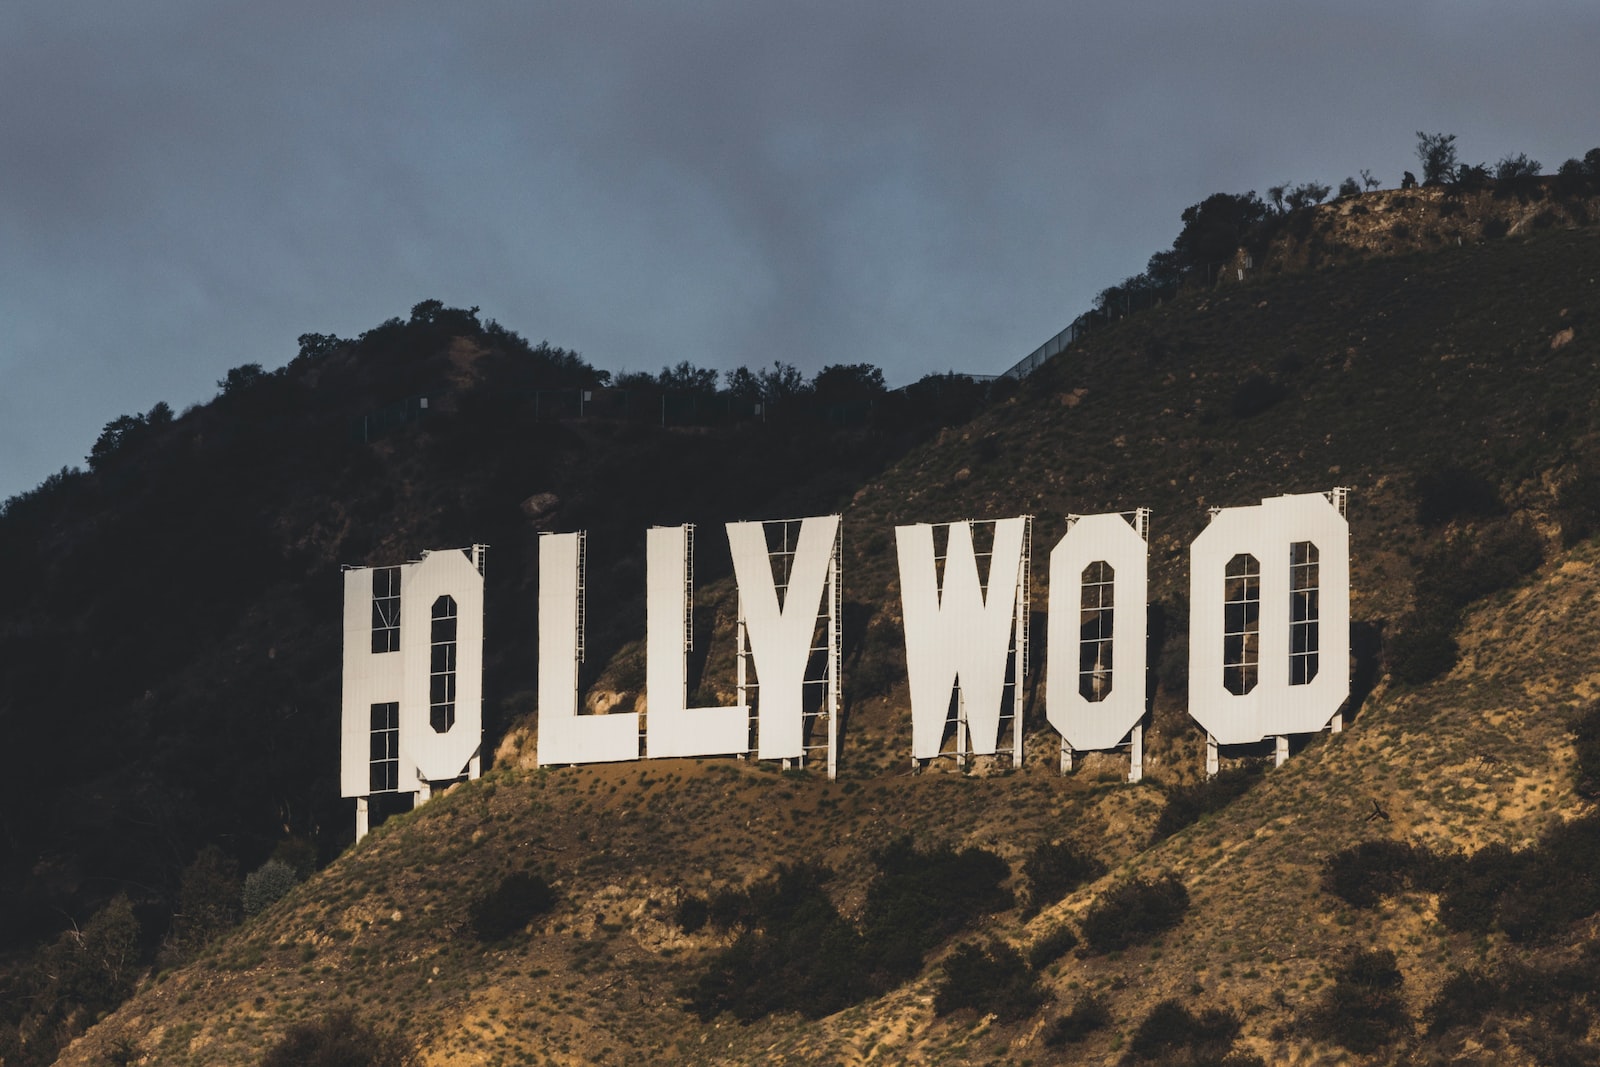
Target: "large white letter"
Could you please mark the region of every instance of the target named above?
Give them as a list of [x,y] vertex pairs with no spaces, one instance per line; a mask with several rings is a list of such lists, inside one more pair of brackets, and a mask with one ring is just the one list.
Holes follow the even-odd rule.
[[579,606],[585,561],[580,550],[584,533],[540,534],[539,541],[538,761],[543,765],[635,760],[639,757],[638,712],[580,716],[578,712],[578,667],[582,660]]
[[733,522],[726,525],[746,630],[759,681],[758,718],[758,759],[789,759],[803,756],[803,685],[821,605],[833,566],[839,515],[802,519],[783,601],[779,604],[763,522]]
[[1342,511],[1327,495],[1312,493],[1270,498],[1255,506],[1219,510],[1191,546],[1189,712],[1218,744],[1245,744],[1271,736],[1316,732],[1327,726],[1349,695],[1349,533]]
[[360,568],[344,570],[343,653],[341,737],[341,796],[362,797],[381,792],[412,792],[418,789],[415,762],[401,759],[399,749],[399,708],[403,686],[403,659],[400,649],[402,567]]
[[427,799],[431,782],[477,776],[481,739],[483,609],[483,579],[479,564],[484,546],[474,546],[470,553],[452,550],[426,553],[421,561],[393,567],[347,569],[345,585],[340,781],[342,795],[357,797],[357,838],[366,832],[366,797],[376,793],[416,792],[419,800]]
[[687,653],[690,648],[692,600],[689,565],[688,526],[657,528],[647,530],[647,690],[646,751],[651,758],[744,753],[749,749],[748,706],[687,708]]
[[[1027,518],[1021,517],[996,521],[987,592],[979,577],[969,522],[950,523],[942,584],[936,567],[933,525],[896,526],[900,580],[913,722],[913,758],[926,759],[938,756],[953,686],[960,685],[961,711],[970,727],[972,752],[991,756],[996,750],[1010,640],[1028,606],[1021,596]],[[1012,757],[1020,762],[1020,749]]]
[[1139,724],[1145,711],[1146,679],[1147,540],[1119,513],[1069,517],[1068,529],[1051,553],[1047,653],[1046,717],[1073,750],[1088,751],[1115,748]]
[[483,613],[483,575],[462,551],[447,550],[427,553],[421,561],[402,569],[401,643],[404,679],[400,713],[401,752],[414,760],[420,780],[450,780],[468,772],[468,763],[477,756],[481,740]]

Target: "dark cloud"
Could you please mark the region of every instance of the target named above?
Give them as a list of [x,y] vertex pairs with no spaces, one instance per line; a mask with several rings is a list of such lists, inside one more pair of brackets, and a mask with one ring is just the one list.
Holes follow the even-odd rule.
[[202,400],[230,365],[284,362],[302,331],[355,334],[427,297],[474,305],[520,332],[577,349],[604,368],[652,369],[682,358],[709,365],[873,361],[898,383],[935,369],[997,370],[1019,358],[1173,238],[1180,210],[1210,193],[1373,171],[1392,185],[1409,166],[1416,129],[1453,131],[1470,160],[1525,150],[1551,167],[1596,145],[1600,9],[1588,2],[1499,5],[1461,0],[1420,4],[900,3],[473,4],[260,5],[183,2],[71,5],[23,0],[0,11],[0,495],[17,491],[85,453],[103,423],[121,413]]

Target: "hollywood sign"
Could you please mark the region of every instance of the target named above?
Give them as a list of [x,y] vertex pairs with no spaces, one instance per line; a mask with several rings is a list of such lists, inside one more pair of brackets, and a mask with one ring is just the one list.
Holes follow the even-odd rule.
[[[841,670],[840,516],[726,524],[737,589],[735,703],[725,706],[689,707],[688,657],[692,649],[694,526],[651,528],[647,533],[646,710],[592,715],[580,711],[579,670],[585,651],[587,552],[583,532],[539,536],[538,762],[549,766],[724,754],[803,763],[812,758],[837,773]],[[1349,690],[1349,541],[1344,490],[1269,498],[1257,506],[1217,509],[1190,549],[1189,712],[1207,733],[1207,773],[1216,773],[1218,747],[1274,739],[1279,764],[1287,757],[1288,736],[1337,728]],[[483,549],[434,552],[403,566],[345,570],[341,789],[357,801],[357,836],[366,831],[370,795],[408,791],[425,801],[434,783],[478,776],[481,734]],[[941,757],[996,756],[1021,764],[1023,689],[1029,658],[1031,518],[897,526],[896,531],[914,763]],[[1074,753],[1129,748],[1131,781],[1142,774],[1142,724],[1147,702],[1148,509],[1131,513],[1072,516],[1050,556],[1045,717],[1061,738],[1061,769],[1069,771]]]

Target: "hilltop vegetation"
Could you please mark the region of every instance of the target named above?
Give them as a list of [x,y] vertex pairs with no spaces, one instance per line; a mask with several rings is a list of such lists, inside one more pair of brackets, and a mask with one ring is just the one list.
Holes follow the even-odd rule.
[[[1401,254],[1373,254],[1192,291],[1095,332],[1011,393],[837,421],[815,406],[806,418],[661,427],[623,417],[544,418],[548,395],[605,383],[578,357],[432,303],[354,340],[309,336],[285,371],[239,370],[213,404],[177,416],[158,410],[108,427],[86,471],[9,502],[0,531],[16,612],[0,632],[0,716],[33,758],[5,786],[8,978],[6,1064],[28,1062],[134,995],[65,1054],[63,1062],[255,1063],[274,1042],[312,1039],[330,1011],[348,1010],[376,1044],[400,1038],[433,1063],[1038,1059],[1066,1048],[1080,1062],[1249,1062],[1328,1052],[1558,1060],[1591,1052],[1585,907],[1519,925],[1549,881],[1538,850],[1589,838],[1589,769],[1573,754],[1576,714],[1593,700],[1600,416],[1595,400],[1600,261],[1593,230],[1559,225]],[[839,508],[846,519],[847,718],[840,780],[729,761],[532,769],[536,536],[541,529],[591,530],[589,692],[623,707],[641,696],[642,530],[651,524],[808,514]],[[1125,756],[1091,756],[1062,778],[1035,698],[1023,771],[904,773],[909,736],[892,546],[894,523],[1034,514],[1036,590],[1067,514],[1152,506],[1153,697],[1143,784],[1125,785]],[[1241,750],[1221,785],[1199,785],[1201,738],[1184,713],[1187,546],[1213,506],[1352,485],[1355,696],[1346,733],[1307,740],[1285,768],[1253,774],[1260,754]],[[335,790],[339,563],[397,563],[423,547],[489,542],[487,776],[389,820],[356,849]],[[730,689],[727,564],[701,539],[698,686],[709,697]],[[236,926],[239,880],[273,856],[291,874]],[[1461,897],[1474,869],[1507,855],[1527,889]],[[905,884],[972,889],[956,923],[933,901],[886,893]],[[420,395],[431,402],[369,441],[351,425]],[[1345,852],[1363,858],[1355,901],[1340,891]],[[1338,203],[1313,210],[1313,236],[1349,217]],[[1354,1003],[1372,1006],[1370,1030],[1340,1029]],[[188,529],[194,499],[208,500],[212,526]],[[1266,255],[1296,262],[1290,235]],[[1472,924],[1449,918],[1477,898]]]

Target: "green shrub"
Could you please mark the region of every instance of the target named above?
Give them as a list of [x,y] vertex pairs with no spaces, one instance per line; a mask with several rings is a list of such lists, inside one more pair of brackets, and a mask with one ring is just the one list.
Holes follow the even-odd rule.
[[1060,958],[1077,946],[1078,937],[1069,925],[1061,924],[1037,939],[1029,948],[1028,963],[1036,970],[1042,969]]
[[315,1022],[300,1023],[290,1028],[279,1041],[270,1048],[260,1062],[260,1067],[408,1067],[418,1062],[415,1052],[405,1040],[397,1034],[381,1030],[357,1019],[350,1010],[334,1011]]
[[946,1015],[962,1009],[972,1009],[981,1015],[994,1014],[1000,1022],[1011,1022],[1032,1016],[1049,996],[1017,951],[1009,945],[992,941],[986,948],[968,942],[957,946],[943,965],[944,976],[935,995],[934,1010],[937,1015]]
[[554,891],[542,877],[525,871],[518,871],[505,875],[491,891],[473,900],[469,906],[469,921],[476,936],[483,942],[499,941],[522,930],[535,918],[552,910],[556,902]]
[[1086,993],[1080,996],[1069,1013],[1058,1018],[1044,1031],[1044,1043],[1049,1047],[1058,1047],[1065,1044],[1073,1044],[1083,1041],[1090,1033],[1108,1026],[1111,1021],[1110,1011],[1103,998]]
[[1091,855],[1084,854],[1068,843],[1047,843],[1037,846],[1029,852],[1023,863],[1023,874],[1028,879],[1031,903],[1036,907],[1058,901],[1080,885],[1105,873],[1105,866]]
[[245,878],[241,895],[243,909],[245,916],[254,916],[267,908],[287,894],[299,882],[294,870],[289,864],[275,859],[269,859]]
[[1102,953],[1119,950],[1149,941],[1180,923],[1190,903],[1187,892],[1178,876],[1169,874],[1153,880],[1134,878],[1109,890],[1087,910],[1081,922],[1081,933],[1086,946],[1094,952]]

